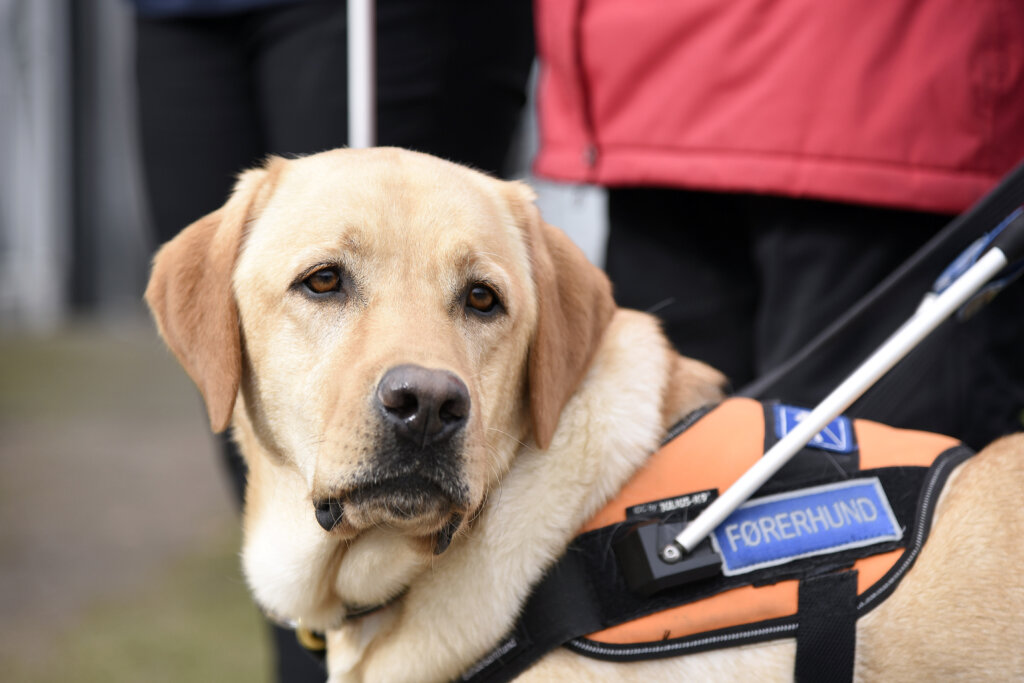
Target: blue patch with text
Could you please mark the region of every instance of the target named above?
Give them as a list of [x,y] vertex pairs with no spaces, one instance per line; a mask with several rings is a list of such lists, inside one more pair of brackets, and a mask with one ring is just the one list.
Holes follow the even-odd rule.
[[712,542],[723,559],[723,575],[730,576],[786,563],[798,559],[900,539],[903,534],[878,479],[873,477],[845,481],[774,495],[752,500],[736,510],[713,531]]
[[[833,420],[809,441],[806,446],[841,453],[850,453],[856,450],[856,444],[850,419],[844,416],[839,416]],[[775,431],[776,437],[780,439],[786,435],[811,412],[807,409],[781,404],[774,405]]]

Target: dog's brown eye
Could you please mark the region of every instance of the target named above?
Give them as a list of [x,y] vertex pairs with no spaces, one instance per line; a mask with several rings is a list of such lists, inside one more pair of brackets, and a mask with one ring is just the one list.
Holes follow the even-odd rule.
[[325,294],[331,292],[340,290],[341,280],[340,272],[336,268],[328,267],[319,270],[313,273],[303,280],[303,284],[312,292],[318,294]]
[[466,306],[477,312],[486,314],[491,313],[495,310],[499,303],[498,299],[493,290],[486,286],[481,284],[476,284],[468,291],[466,302]]

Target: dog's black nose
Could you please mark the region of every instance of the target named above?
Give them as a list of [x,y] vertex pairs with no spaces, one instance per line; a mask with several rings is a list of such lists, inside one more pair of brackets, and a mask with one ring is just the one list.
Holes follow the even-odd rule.
[[330,499],[314,502],[316,520],[322,527],[325,531],[331,531],[341,520],[343,516],[343,505],[341,501],[336,499]]
[[456,375],[448,371],[428,369],[417,365],[401,365],[390,369],[381,380],[377,388],[376,399],[387,422],[392,425],[399,436],[422,447],[447,440],[465,425],[470,411],[470,399],[467,387]]

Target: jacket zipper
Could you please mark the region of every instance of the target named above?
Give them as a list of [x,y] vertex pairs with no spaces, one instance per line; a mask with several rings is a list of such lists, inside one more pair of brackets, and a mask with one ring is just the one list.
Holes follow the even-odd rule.
[[595,173],[600,154],[597,143],[589,90],[584,63],[582,44],[583,28],[583,16],[585,8],[586,0],[579,0],[577,7],[577,15],[575,23],[575,60],[581,107],[582,120],[586,141],[583,151],[582,162],[586,168],[587,182],[595,182]]

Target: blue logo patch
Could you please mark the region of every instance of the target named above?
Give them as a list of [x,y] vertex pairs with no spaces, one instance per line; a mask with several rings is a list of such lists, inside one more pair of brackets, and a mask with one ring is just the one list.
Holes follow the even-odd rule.
[[[856,449],[851,420],[844,416],[839,416],[831,422],[808,442],[807,446],[839,453],[851,453]],[[780,439],[787,435],[791,430],[811,412],[807,409],[781,404],[775,404],[774,409],[776,437]]]
[[802,558],[901,539],[903,532],[896,519],[878,479],[874,477],[846,481],[755,499],[740,507],[714,530],[711,541],[723,559],[723,575],[730,576],[785,563]]

